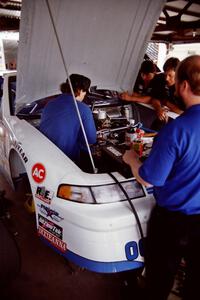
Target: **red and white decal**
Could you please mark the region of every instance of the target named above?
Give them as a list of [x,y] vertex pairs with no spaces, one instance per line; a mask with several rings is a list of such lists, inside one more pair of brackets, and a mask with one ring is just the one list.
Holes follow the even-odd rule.
[[58,249],[63,252],[66,252],[67,248],[67,247],[66,243],[61,240],[46,230],[40,226],[38,228],[38,234],[42,236],[46,239],[54,246]]
[[44,166],[40,163],[36,163],[32,168],[32,177],[34,181],[38,183],[42,183],[44,180],[46,176],[46,171]]

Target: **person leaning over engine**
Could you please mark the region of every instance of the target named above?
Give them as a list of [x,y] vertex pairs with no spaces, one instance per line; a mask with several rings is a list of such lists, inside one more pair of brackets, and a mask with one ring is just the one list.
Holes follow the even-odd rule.
[[[87,150],[82,130],[80,123],[71,91],[68,78],[65,83],[61,84],[61,88],[62,94],[57,97],[46,105],[43,111],[40,126],[40,131],[46,136],[66,154],[70,158],[76,163],[78,164],[80,160],[80,155],[81,151],[86,152]],[[80,114],[89,144],[94,144],[96,141],[96,129],[93,118],[92,113],[90,109],[86,104],[82,102],[90,86],[91,81],[86,77],[82,75],[78,74],[71,74],[70,78],[72,86],[75,96]]]
[[127,101],[145,103],[150,103],[151,99],[150,92],[151,94],[151,82],[154,77],[156,73],[156,66],[152,61],[148,60],[144,60],[141,66],[136,82],[134,86],[133,92],[134,93],[130,94],[127,92],[123,92],[120,96],[121,99]]
[[167,111],[169,110],[178,114],[183,113],[185,107],[181,100],[177,96],[175,92],[175,72],[179,62],[179,59],[174,57],[169,57],[164,64],[163,68],[164,72],[162,73],[156,74],[151,83],[151,103],[154,108],[156,112],[157,118],[152,124],[151,128],[155,130],[160,130],[168,121],[168,116]]

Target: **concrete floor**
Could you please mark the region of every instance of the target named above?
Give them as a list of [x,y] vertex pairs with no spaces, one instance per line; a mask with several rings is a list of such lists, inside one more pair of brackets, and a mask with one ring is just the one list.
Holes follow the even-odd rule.
[[[36,231],[34,215],[30,215],[24,207],[26,187],[23,183],[20,183],[16,192],[12,191],[1,175],[0,178],[0,190],[5,189],[7,198],[10,199],[11,206],[10,207],[11,218],[9,221],[9,226],[13,233],[17,232],[16,238],[21,252],[22,261],[21,272],[17,277],[0,291],[0,300],[49,300],[53,299],[88,300],[93,299],[98,300],[102,299],[109,300],[133,299],[138,300],[140,292],[138,289],[134,274],[131,272],[123,274],[101,274],[95,273],[85,270],[81,270],[74,265],[67,262],[66,260],[44,244],[38,237]],[[174,294],[170,294],[169,300],[180,300]]]

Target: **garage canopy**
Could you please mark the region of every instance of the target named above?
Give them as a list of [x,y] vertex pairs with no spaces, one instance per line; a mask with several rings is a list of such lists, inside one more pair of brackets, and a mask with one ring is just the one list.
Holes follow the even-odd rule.
[[[79,73],[89,77],[92,81],[92,85],[96,85],[101,88],[108,88],[118,90],[132,90],[132,88],[149,41],[164,4],[165,0],[95,0],[49,0],[49,5],[51,9],[53,18],[60,42],[63,54],[69,73]],[[60,83],[66,80],[66,75],[48,10],[47,4],[45,0],[39,0],[35,1],[27,0],[22,1],[22,11],[20,27],[20,37],[18,57],[17,98],[25,103],[58,93]]]

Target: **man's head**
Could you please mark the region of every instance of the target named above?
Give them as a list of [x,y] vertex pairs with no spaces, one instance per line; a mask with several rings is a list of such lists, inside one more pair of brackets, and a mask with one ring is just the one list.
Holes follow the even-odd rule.
[[[82,75],[78,74],[71,74],[70,77],[70,79],[75,96],[77,99],[78,100],[82,101],[84,98],[90,86],[91,82],[92,81],[88,78]],[[67,78],[66,82],[61,84],[60,88],[62,93],[71,93],[71,89],[70,86],[69,81]]]
[[171,86],[175,84],[175,72],[178,65],[180,61],[178,58],[172,57],[168,59],[167,60],[164,65],[163,68],[165,75],[166,82],[168,86]]
[[149,81],[153,78],[156,72],[156,68],[155,64],[152,61],[148,60],[144,60],[142,64],[140,70],[141,77],[143,80],[148,82]]
[[189,106],[192,105],[196,103],[200,103],[200,55],[194,55],[186,58],[180,63],[176,71],[176,91],[177,95],[181,96],[184,101],[188,107]]

